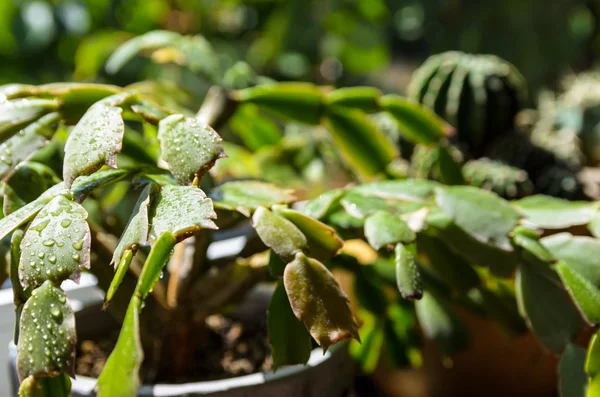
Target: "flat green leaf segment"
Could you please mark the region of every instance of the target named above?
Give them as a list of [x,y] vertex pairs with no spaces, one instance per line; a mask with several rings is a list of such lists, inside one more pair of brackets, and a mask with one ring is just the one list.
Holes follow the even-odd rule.
[[404,221],[397,215],[384,211],[378,211],[366,219],[364,229],[367,240],[371,246],[378,250],[387,245],[398,243],[409,243],[415,240],[416,235]]
[[337,254],[343,245],[343,241],[336,234],[334,229],[321,222],[302,213],[281,205],[274,205],[273,210],[275,213],[290,221],[303,233],[307,240],[309,257],[310,256],[321,261],[325,261],[330,259]]
[[52,113],[45,116],[23,129],[0,145],[0,178],[4,178],[12,170],[22,162],[28,159],[39,150],[45,146],[54,133],[53,125],[57,123],[60,118],[59,113]]
[[327,119],[331,134],[344,160],[362,176],[366,178],[371,178],[385,170],[387,166],[398,154],[394,146],[376,127],[374,123],[362,112],[350,109],[340,108],[331,108],[327,115]]
[[37,99],[14,99],[16,100],[0,101],[0,138],[6,139],[12,133],[18,131],[21,127],[39,118],[45,114],[57,110],[58,104],[55,100]]
[[23,224],[34,216],[51,200],[58,195],[67,193],[63,183],[60,183],[49,189],[36,200],[20,208],[4,218],[0,219],[0,239],[3,239],[18,227]]
[[581,236],[574,236],[568,233],[560,233],[543,238],[539,241],[558,259],[563,262],[596,286],[600,288],[600,241],[591,237]]
[[444,123],[435,113],[408,99],[393,95],[387,95],[380,99],[381,107],[389,113],[396,121],[400,125],[403,135],[413,142],[423,144],[436,144],[445,134],[447,127]]
[[600,290],[584,277],[575,270],[564,263],[560,263],[555,267],[564,285],[578,307],[588,322],[593,325],[600,324]]
[[298,320],[295,316],[290,304],[283,282],[279,281],[271,299],[268,310],[267,319],[267,324],[269,339],[272,351],[274,368],[276,369],[284,365],[305,364],[309,359],[312,348],[312,340],[302,321]]
[[201,229],[218,229],[213,221],[216,217],[211,199],[207,198],[203,191],[198,188],[189,186],[179,186],[167,185],[162,188],[153,201],[150,212],[151,216],[150,242],[155,241],[164,233],[171,233],[180,241],[191,235],[196,233]]
[[298,253],[293,261],[286,266],[284,273],[284,282],[291,306],[296,317],[304,322],[311,335],[319,344],[325,352],[330,345],[344,339],[353,338],[359,340],[358,327],[349,307],[349,301],[347,296],[340,287],[328,269],[317,260],[306,257],[303,253]]
[[560,361],[558,370],[559,378],[559,386],[560,396],[565,397],[586,397],[587,381],[587,376],[584,370],[584,366],[586,355],[585,349],[573,344],[568,344]]
[[307,249],[308,245],[306,237],[295,224],[263,207],[259,207],[255,212],[252,219],[253,226],[256,231],[263,242],[285,261],[293,259],[296,254]]
[[403,298],[411,300],[416,299],[421,299],[423,292],[423,288],[420,273],[414,258],[414,247],[410,248],[398,242],[395,247],[396,280],[398,288]]
[[104,368],[98,379],[97,387],[98,391],[98,397],[130,397],[136,395],[138,384],[138,375],[139,369],[143,360],[143,353],[139,333],[139,314],[141,301],[137,296],[133,296],[130,302],[119,336],[117,343],[108,359]]
[[570,201],[548,196],[539,195],[535,195],[514,202],[513,205],[525,216],[525,220],[538,228],[553,229],[563,229],[573,226],[586,224],[590,222],[597,209],[597,204],[586,202]]
[[42,286],[34,290],[31,297],[25,304],[20,321],[20,331],[19,336],[17,366],[20,380],[30,376],[51,375],[56,375],[60,372],[65,372],[74,377],[75,340],[76,342],[74,315],[66,300],[66,293],[54,285],[51,281],[46,281]]
[[135,251],[138,247],[147,244],[149,229],[149,219],[148,210],[151,199],[151,193],[157,188],[152,184],[148,184],[142,192],[133,210],[132,214],[113,254],[111,264],[117,265],[120,261],[124,250],[131,250]]
[[172,174],[181,184],[190,185],[195,177],[200,177],[213,166],[218,159],[226,156],[221,144],[222,138],[208,125],[194,118],[187,118],[182,115],[178,114],[169,116],[161,120],[159,124],[158,138],[161,145],[162,157],[169,166]]
[[44,207],[37,215],[28,228],[21,243],[21,256],[19,264],[19,278],[23,287],[36,286],[47,280],[59,283],[68,278],[78,281],[82,267],[89,268],[90,248],[90,230],[86,221],[87,213],[83,207],[61,196],[57,196]]
[[96,172],[88,176],[82,176],[77,178],[73,183],[71,187],[71,194],[73,195],[74,199],[80,202],[93,190],[102,186],[118,181],[128,175],[129,171],[122,169],[107,168]]
[[229,210],[235,210],[247,216],[257,208],[261,206],[269,208],[275,204],[289,204],[296,200],[292,190],[280,188],[273,184],[257,181],[231,181],[223,184],[215,188],[210,195],[214,202],[215,208]]
[[519,267],[516,279],[516,288],[519,310],[530,328],[546,348],[553,352],[560,353],[582,328],[584,324],[580,314],[567,293],[559,286],[538,273],[530,266],[523,264]]
[[116,156],[121,150],[124,131],[124,122],[121,115],[122,109],[118,105],[132,94],[122,93],[107,98],[91,106],[72,130],[65,145],[65,153],[63,171],[63,176],[66,186],[70,188],[72,183],[78,176],[91,174],[105,165],[116,168]]
[[144,50],[150,50],[171,45],[178,41],[181,37],[179,33],[169,31],[157,30],[142,35],[128,41],[114,52],[108,60],[106,64],[106,69],[109,73],[113,74],[117,72],[138,53]]
[[310,84],[300,83],[280,83],[278,84],[262,85],[245,89],[237,92],[237,96],[240,101],[244,103],[252,103],[258,105],[263,109],[283,117],[309,124],[319,124],[322,113],[322,95],[318,88]]
[[436,202],[445,214],[453,220],[456,224],[481,242],[488,243],[506,251],[513,251],[508,235],[516,226],[521,216],[509,204],[494,193],[472,187],[462,186],[440,188],[436,189]]

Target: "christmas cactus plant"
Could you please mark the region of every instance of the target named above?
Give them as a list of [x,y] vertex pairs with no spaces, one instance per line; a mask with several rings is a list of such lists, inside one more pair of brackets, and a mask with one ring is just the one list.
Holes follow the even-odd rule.
[[[12,85],[1,87],[2,141],[3,215],[0,228],[7,268],[0,274],[12,280],[18,323],[15,338],[18,349],[17,366],[22,396],[70,395],[69,376],[74,376],[76,334],[74,313],[61,286],[66,279],[77,281],[82,271],[91,270],[106,291],[105,306],[122,320],[120,335],[97,383],[99,396],[132,396],[138,386],[138,371],[144,357],[141,335],[165,344],[152,358],[170,364],[175,372],[189,364],[190,344],[201,332],[207,317],[240,299],[253,285],[269,277],[268,260],[254,260],[252,266],[240,264],[237,258],[217,264],[206,256],[213,230],[238,224],[249,215],[260,239],[247,245],[246,258],[272,248],[272,262],[279,263],[272,277],[278,282],[270,304],[268,324],[275,366],[307,362],[312,346],[311,337],[326,350],[330,345],[347,338],[358,338],[357,325],[347,303],[347,298],[323,263],[337,253],[342,243],[330,227],[289,207],[295,199],[291,192],[260,181],[234,181],[212,187],[208,170],[224,155],[220,136],[202,119],[169,112],[140,97],[138,93],[113,86],[65,83],[42,86]],[[200,188],[203,184],[209,196]]]

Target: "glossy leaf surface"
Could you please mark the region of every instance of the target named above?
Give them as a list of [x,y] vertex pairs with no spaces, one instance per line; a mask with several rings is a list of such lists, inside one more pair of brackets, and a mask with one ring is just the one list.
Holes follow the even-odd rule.
[[90,268],[90,230],[86,221],[88,212],[78,204],[67,199],[62,196],[57,196],[44,207],[36,216],[28,227],[21,243],[21,256],[19,266],[19,279],[24,287],[41,285],[46,279],[58,283],[68,278],[78,281],[81,273],[81,268]]
[[348,305],[349,301],[347,296],[340,287],[327,268],[316,260],[306,257],[303,253],[298,253],[293,261],[287,265],[284,274],[284,282],[291,306],[296,317],[303,321],[312,336],[325,351],[332,344],[344,339],[351,338],[359,340],[358,327]]

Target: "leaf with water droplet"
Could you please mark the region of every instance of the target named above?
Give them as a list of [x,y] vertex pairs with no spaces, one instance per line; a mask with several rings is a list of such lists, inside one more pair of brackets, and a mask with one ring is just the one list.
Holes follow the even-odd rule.
[[51,200],[56,196],[59,195],[68,193],[62,182],[49,189],[36,200],[20,208],[14,212],[0,220],[0,240],[4,238],[18,227],[26,222],[34,216]]
[[420,300],[423,294],[423,289],[421,277],[419,270],[415,261],[416,251],[415,245],[405,246],[399,242],[395,247],[396,278],[397,286],[403,298],[411,300]]
[[189,186],[175,186],[169,185],[163,187],[152,203],[150,213],[151,222],[150,237],[151,242],[156,240],[164,233],[171,233],[180,241],[192,235],[197,233],[202,229],[218,229],[213,221],[216,217],[211,199],[207,198],[203,191],[198,188]]
[[[20,260],[19,279],[24,287],[40,285],[47,280],[59,283],[68,278],[78,281],[82,268],[89,268],[90,242],[90,231],[87,222],[87,212],[78,204],[62,196],[58,196],[48,203],[38,214],[29,226],[21,243],[22,256]],[[63,228],[60,223],[68,219],[71,223],[68,228]],[[51,239],[55,244],[48,245]]]
[[88,176],[81,176],[74,181],[71,187],[71,192],[75,200],[81,203],[88,194],[95,189],[118,181],[128,175],[130,170],[109,168],[97,171]]
[[132,212],[132,215],[121,237],[117,246],[114,251],[111,264],[117,265],[120,261],[122,255],[125,250],[136,248],[147,243],[149,228],[148,208],[150,204],[151,198],[156,192],[157,186],[153,184],[148,184],[142,192]]
[[124,128],[124,122],[121,114],[123,110],[117,106],[123,104],[135,96],[131,93],[121,93],[101,100],[90,107],[71,132],[65,145],[65,154],[63,170],[63,176],[66,186],[70,188],[72,183],[78,176],[91,174],[105,165],[116,168],[116,156],[121,150]]
[[76,339],[74,314],[70,306],[66,303],[65,292],[55,286],[50,281],[46,281],[38,288],[34,290],[30,299],[26,302],[21,315],[17,363],[19,378],[24,379],[29,376],[50,375],[55,375],[60,372],[65,372],[74,377],[75,343]]
[[188,185],[197,177],[199,178],[212,167],[218,159],[226,156],[221,144],[222,138],[208,125],[194,118],[187,118],[180,114],[176,114],[165,118],[159,122],[158,138],[161,144],[162,158],[168,164],[173,175],[180,183]]
[[253,211],[260,206],[269,208],[275,204],[289,204],[296,200],[292,190],[287,189],[283,189],[272,184],[258,181],[231,181],[218,186],[210,192],[210,196],[214,202],[215,208],[229,210],[235,210],[247,216]]
[[58,113],[50,113],[25,128],[0,145],[0,178],[4,178],[17,166],[22,162],[28,159],[47,144],[54,133],[55,129],[53,127],[61,117]]
[[58,107],[58,102],[54,100],[42,99],[32,98],[34,99],[18,99],[0,102],[0,140],[4,140],[34,121],[46,114],[56,110]]

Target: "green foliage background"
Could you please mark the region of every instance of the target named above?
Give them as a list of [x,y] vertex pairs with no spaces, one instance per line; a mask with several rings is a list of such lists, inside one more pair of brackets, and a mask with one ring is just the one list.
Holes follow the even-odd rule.
[[[159,28],[189,34],[202,33],[214,45],[226,63],[245,58],[259,73],[284,80],[302,80],[343,85],[368,81],[394,91],[402,91],[411,70],[430,54],[448,50],[496,54],[515,64],[523,73],[533,90],[546,86],[553,87],[562,74],[594,66],[600,52],[598,29],[600,4],[592,0],[528,0],[483,1],[463,0],[225,0],[3,0],[0,7],[0,84],[13,81],[36,83],[74,79],[79,80],[108,79],[102,70],[103,61],[114,48],[129,37]],[[185,72],[166,69],[145,60],[139,60],[111,82],[124,84],[147,77],[182,78],[189,83],[194,77],[177,75]]]

